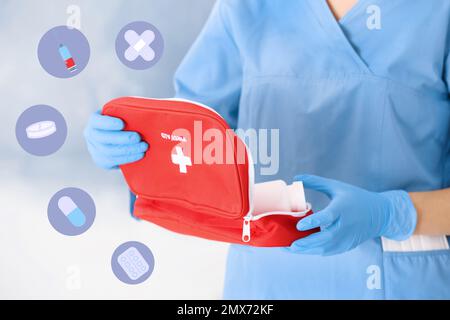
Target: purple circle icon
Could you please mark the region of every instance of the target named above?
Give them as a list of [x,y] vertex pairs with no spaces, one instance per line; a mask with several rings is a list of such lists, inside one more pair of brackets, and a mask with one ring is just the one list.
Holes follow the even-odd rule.
[[17,121],[16,126],[16,138],[23,149],[29,153],[38,156],[47,156],[54,153],[59,150],[64,143],[67,135],[67,126],[64,118],[59,111],[52,107],[44,105],[38,105],[29,108],[23,112]]
[[65,189],[58,191],[51,199],[48,206],[48,218],[53,228],[62,234],[69,236],[74,236],[79,235],[87,231],[92,225],[95,219],[96,211],[94,202],[90,196],[83,190],[76,188],[65,188]]
[[134,241],[130,241],[122,244],[113,253],[111,261],[111,265],[113,272],[118,279],[124,283],[133,285],[142,283],[150,277],[154,269],[154,257],[150,249],[142,243]]
[[48,31],[41,39],[38,48],[38,56],[41,66],[51,75],[58,78],[71,78],[82,72],[89,62],[90,54],[90,47],[87,39],[78,29],[71,29],[66,26],[58,26]]
[[116,52],[120,61],[131,69],[140,70],[144,70],[152,67],[161,59],[164,49],[164,41],[160,32],[155,26],[147,22],[141,21],[137,21],[126,25],[119,33],[116,40]]

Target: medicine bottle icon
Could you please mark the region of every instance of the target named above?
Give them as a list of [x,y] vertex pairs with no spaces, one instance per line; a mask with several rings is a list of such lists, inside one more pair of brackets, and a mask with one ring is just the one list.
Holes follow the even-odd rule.
[[59,47],[59,53],[66,66],[66,67],[70,72],[74,72],[77,70],[77,66],[73,57],[66,45],[60,44]]

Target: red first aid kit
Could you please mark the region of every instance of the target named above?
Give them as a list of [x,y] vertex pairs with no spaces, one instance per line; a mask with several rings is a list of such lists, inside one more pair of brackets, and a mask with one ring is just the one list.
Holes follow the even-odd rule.
[[254,183],[253,164],[250,153],[245,144],[229,127],[225,120],[211,108],[191,101],[174,99],[152,99],[133,97],[123,97],[111,101],[104,106],[102,114],[122,119],[125,124],[124,130],[138,132],[143,141],[147,141],[150,147],[143,160],[120,167],[130,189],[137,197],[133,214],[140,219],[146,220],[178,233],[219,241],[265,247],[281,247],[290,246],[292,242],[317,231],[297,231],[296,224],[300,219],[312,213],[310,206],[302,212],[268,212],[255,215],[253,211],[253,191]]

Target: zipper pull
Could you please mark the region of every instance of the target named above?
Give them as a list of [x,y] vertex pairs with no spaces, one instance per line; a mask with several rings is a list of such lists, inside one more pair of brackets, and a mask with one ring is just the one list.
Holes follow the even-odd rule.
[[250,225],[251,217],[244,217],[243,227],[242,236],[242,241],[246,243],[248,243],[251,239],[251,230]]

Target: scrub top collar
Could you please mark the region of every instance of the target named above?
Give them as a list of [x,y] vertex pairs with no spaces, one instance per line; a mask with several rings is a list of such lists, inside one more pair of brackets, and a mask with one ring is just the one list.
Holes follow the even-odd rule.
[[341,26],[342,25],[358,14],[364,13],[365,4],[367,4],[368,0],[360,0],[338,21],[334,15],[326,0],[307,0],[308,3],[314,15],[322,29],[330,40],[329,44],[331,47],[332,51],[338,50],[346,54],[349,58],[353,60],[355,65],[362,74],[372,75],[373,73],[365,62],[361,57],[345,34]]

